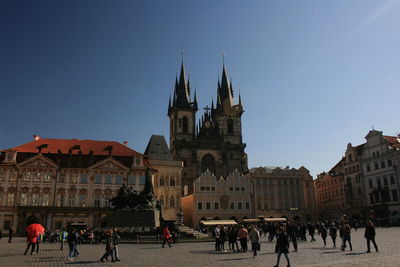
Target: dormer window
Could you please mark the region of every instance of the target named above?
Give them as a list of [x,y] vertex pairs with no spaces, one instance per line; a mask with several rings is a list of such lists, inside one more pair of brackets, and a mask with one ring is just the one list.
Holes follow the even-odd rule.
[[16,161],[17,151],[13,150],[7,150],[6,153],[5,160],[4,158],[4,163],[16,163]]

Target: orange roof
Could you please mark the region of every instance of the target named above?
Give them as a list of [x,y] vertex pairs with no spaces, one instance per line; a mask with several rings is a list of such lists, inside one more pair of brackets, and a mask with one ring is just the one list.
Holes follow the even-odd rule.
[[386,140],[387,140],[390,145],[391,146],[395,148],[400,148],[400,138],[396,136],[383,136],[385,135],[381,136]]
[[123,144],[115,141],[102,141],[90,140],[68,139],[56,139],[40,138],[40,139],[12,148],[14,150],[24,153],[38,153],[39,149],[38,148],[42,146],[41,153],[48,153],[55,154],[59,153],[59,151],[63,154],[68,154],[70,150],[72,154],[78,154],[80,150],[84,155],[89,154],[91,150],[94,155],[102,155],[106,156],[109,155],[109,150],[112,150],[111,153],[112,156],[143,156],[143,154],[139,153]]

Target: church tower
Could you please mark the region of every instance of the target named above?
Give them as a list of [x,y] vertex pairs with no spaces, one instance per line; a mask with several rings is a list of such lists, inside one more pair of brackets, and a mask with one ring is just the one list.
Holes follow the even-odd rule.
[[198,109],[196,94],[191,102],[189,81],[187,81],[183,61],[182,63],[179,81],[176,77],[174,94],[172,100],[169,101],[168,114],[170,121],[170,147],[171,153],[175,160],[181,160],[183,163],[182,176],[182,186],[184,194],[193,192],[193,181],[208,169],[218,177],[228,177],[233,171],[237,170],[242,173],[248,172],[247,161],[247,156],[244,150],[246,145],[242,142],[242,132],[241,117],[244,111],[239,94],[238,104],[234,104],[233,88],[232,83],[229,81],[225,65],[223,67],[221,81],[218,81],[216,106],[212,100],[211,107],[206,106],[203,113],[196,125],[196,113]]

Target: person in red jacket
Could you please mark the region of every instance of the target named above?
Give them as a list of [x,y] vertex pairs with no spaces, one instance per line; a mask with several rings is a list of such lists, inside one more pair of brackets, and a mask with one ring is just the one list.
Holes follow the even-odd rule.
[[171,247],[171,235],[169,230],[167,226],[165,226],[163,231],[164,239],[163,241],[162,248],[164,248],[165,243],[168,243],[169,247]]
[[24,255],[26,255],[30,247],[31,247],[31,255],[35,254],[35,250],[38,238],[38,234],[35,234],[37,233],[32,231],[28,232],[27,230],[27,247],[25,252]]

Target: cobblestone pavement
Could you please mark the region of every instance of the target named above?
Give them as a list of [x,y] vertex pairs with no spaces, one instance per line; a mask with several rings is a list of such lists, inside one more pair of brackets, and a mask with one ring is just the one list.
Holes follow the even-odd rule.
[[[261,251],[257,259],[252,259],[252,253],[246,253],[215,252],[213,242],[185,243],[175,244],[170,248],[162,249],[160,244],[119,244],[121,262],[116,263],[99,261],[104,249],[104,245],[82,245],[77,247],[81,255],[72,262],[66,260],[67,250],[59,251],[59,244],[42,244],[40,253],[32,256],[24,256],[23,253],[26,245],[23,238],[15,238],[12,244],[8,244],[6,238],[0,240],[0,267],[13,266],[13,267],[32,266],[110,266],[238,266],[273,266],[276,262],[276,255],[274,251],[275,244],[265,242],[266,237],[262,237]],[[299,251],[289,253],[292,266],[400,266],[400,228],[388,228],[386,229],[377,229],[377,241],[380,252],[376,253],[372,247],[371,254],[366,254],[366,243],[363,237],[364,228],[352,233],[353,251],[348,251],[343,252],[338,249],[333,249],[329,237],[327,247],[323,249],[321,237],[317,236],[317,242],[299,242]],[[286,266],[286,259],[282,257],[280,266]]]

